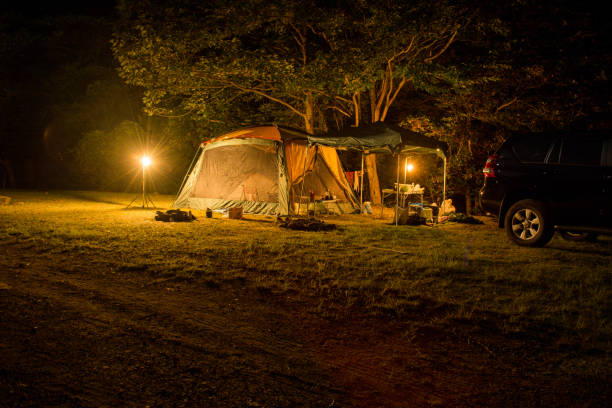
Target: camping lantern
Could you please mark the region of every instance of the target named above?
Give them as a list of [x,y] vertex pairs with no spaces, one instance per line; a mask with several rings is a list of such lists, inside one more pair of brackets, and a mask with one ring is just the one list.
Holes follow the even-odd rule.
[[146,191],[145,174],[145,170],[151,163],[151,159],[149,156],[145,155],[141,157],[142,171],[142,208],[145,208],[147,200],[146,199]]
[[414,166],[412,163],[408,163],[408,158],[405,159],[404,174],[404,184],[406,184],[407,174],[407,172],[411,172],[414,170]]
[[[140,159],[142,170],[142,208],[148,207],[149,202],[155,209],[155,205],[151,199],[146,192],[146,176],[145,172],[146,168],[150,166],[152,162],[151,158],[147,155],[143,155]],[[128,208],[138,199],[138,195],[127,207]]]

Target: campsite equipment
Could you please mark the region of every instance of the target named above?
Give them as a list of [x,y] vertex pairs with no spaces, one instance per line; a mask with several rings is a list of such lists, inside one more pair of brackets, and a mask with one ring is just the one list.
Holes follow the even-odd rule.
[[426,218],[425,218],[415,210],[408,208],[397,207],[395,210],[395,216],[394,223],[397,225],[419,225],[426,224]]
[[455,212],[456,208],[452,205],[452,200],[450,199],[446,199],[448,200],[444,200],[440,208],[440,214],[443,215],[448,215]]
[[421,216],[428,222],[433,222],[434,218],[433,217],[433,212],[431,207],[423,207],[421,211]]
[[231,207],[233,208],[229,208],[228,215],[230,219],[242,219],[243,209],[242,207]]
[[[363,173],[363,156],[372,153],[389,153],[397,155],[397,184],[399,184],[401,155],[434,154],[443,160],[443,202],[446,198],[446,183],[447,163],[446,156],[447,144],[412,131],[388,124],[378,122],[370,125],[346,128],[338,132],[331,132],[319,137],[309,137],[309,142],[316,145],[333,147],[340,149],[360,151],[362,155],[362,175]],[[399,206],[399,194],[396,194],[396,213]],[[362,208],[362,195],[359,208]],[[363,190],[363,177],[362,182],[361,190]]]
[[[215,210],[237,206],[243,207],[244,213],[271,215],[297,215],[309,212],[310,191],[314,192],[314,202],[331,194],[337,207],[343,211],[350,213],[363,208],[363,196],[357,199],[347,179],[339,159],[337,150],[354,150],[362,152],[362,170],[359,174],[363,175],[363,156],[372,153],[391,153],[397,155],[398,165],[397,183],[399,184],[399,171],[400,155],[423,153],[435,154],[444,160],[443,199],[446,193],[446,144],[408,130],[382,123],[376,123],[371,125],[345,129],[338,133],[331,133],[321,136],[314,136],[291,128],[279,126],[256,126],[235,131],[202,143],[182,184],[173,206],[181,206],[199,209],[211,208]],[[363,192],[363,177],[360,177],[361,188]],[[397,193],[396,207],[400,206]]]
[[208,218],[212,218],[213,213],[211,209],[210,208],[206,208],[206,217]]
[[160,211],[156,211],[155,221],[174,222],[179,222],[192,221],[196,219],[196,218],[190,211],[186,212],[179,209],[172,209],[165,212]]
[[289,229],[305,231],[325,231],[334,230],[337,228],[335,224],[328,224],[321,220],[310,218],[306,219],[302,218],[292,218],[288,217],[284,218],[278,217],[277,222],[279,223],[279,227]]
[[270,215],[286,215],[307,212],[310,198],[317,199],[323,198],[327,192],[336,196],[339,205],[343,212],[352,212],[357,206],[357,199],[348,182],[336,151],[334,147],[312,145],[309,141],[309,135],[298,130],[277,126],[256,126],[232,132],[202,143],[194,161],[185,178],[173,206],[215,210],[233,207],[242,207],[244,213]]
[[484,224],[484,222],[471,216],[468,216],[462,213],[453,213],[449,215],[449,221],[460,223],[473,224],[477,225],[480,224]]

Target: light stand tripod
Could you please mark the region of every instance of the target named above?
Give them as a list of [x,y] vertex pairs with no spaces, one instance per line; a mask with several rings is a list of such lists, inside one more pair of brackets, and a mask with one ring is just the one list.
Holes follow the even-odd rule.
[[[141,158],[142,170],[142,208],[149,208],[149,204],[151,204],[151,208],[156,208],[154,203],[149,195],[146,191],[146,186],[145,169],[151,164],[151,160],[148,156],[144,156]],[[140,195],[137,195],[128,205],[126,208],[130,208],[134,202],[140,198]]]

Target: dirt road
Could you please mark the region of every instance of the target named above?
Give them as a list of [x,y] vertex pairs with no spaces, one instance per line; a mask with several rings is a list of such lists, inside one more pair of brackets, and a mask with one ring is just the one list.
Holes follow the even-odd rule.
[[415,326],[429,317],[416,307],[413,319],[396,320],[350,313],[343,317],[320,315],[313,306],[291,298],[291,294],[276,295],[258,291],[242,281],[220,285],[189,282],[152,280],[140,272],[116,273],[99,262],[90,262],[86,254],[38,251],[23,244],[3,245],[0,252],[0,405],[11,407],[67,406],[74,407],[148,406],[153,407],[380,407],[573,405],[567,401],[602,401],[608,391],[606,384],[585,384],[589,380],[541,375],[554,367],[543,367],[536,361],[542,339],[531,340],[504,338],[484,327],[482,337],[465,336],[459,327],[447,330],[415,330]]

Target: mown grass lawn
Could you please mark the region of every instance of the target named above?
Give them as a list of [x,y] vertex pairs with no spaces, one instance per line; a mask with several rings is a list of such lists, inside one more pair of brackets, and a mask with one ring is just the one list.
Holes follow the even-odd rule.
[[[329,316],[343,315],[352,311],[401,320],[418,314],[427,326],[444,326],[459,321],[477,325],[486,320],[504,334],[552,331],[561,343],[580,344],[581,348],[605,351],[588,357],[578,356],[586,365],[573,364],[568,370],[585,370],[606,377],[610,376],[608,355],[611,350],[612,240],[603,237],[596,243],[567,242],[557,236],[544,248],[524,248],[511,244],[491,220],[482,225],[448,224],[435,227],[392,226],[389,219],[379,220],[355,215],[325,219],[340,226],[333,232],[300,232],[280,229],[273,218],[248,217],[244,220],[208,219],[199,211],[193,223],[166,223],[154,221],[154,210],[126,207],[133,195],[96,192],[49,192],[5,191],[0,193],[13,197],[10,205],[0,207],[0,244],[19,244],[23,250],[63,254],[85,254],[90,263],[109,274],[147,274],[153,283],[198,282],[213,286],[231,282],[253,287],[264,293],[285,293],[310,305],[313,311]],[[58,268],[76,273],[84,267],[81,263],[63,262]],[[172,196],[153,196],[157,207],[169,208]]]

